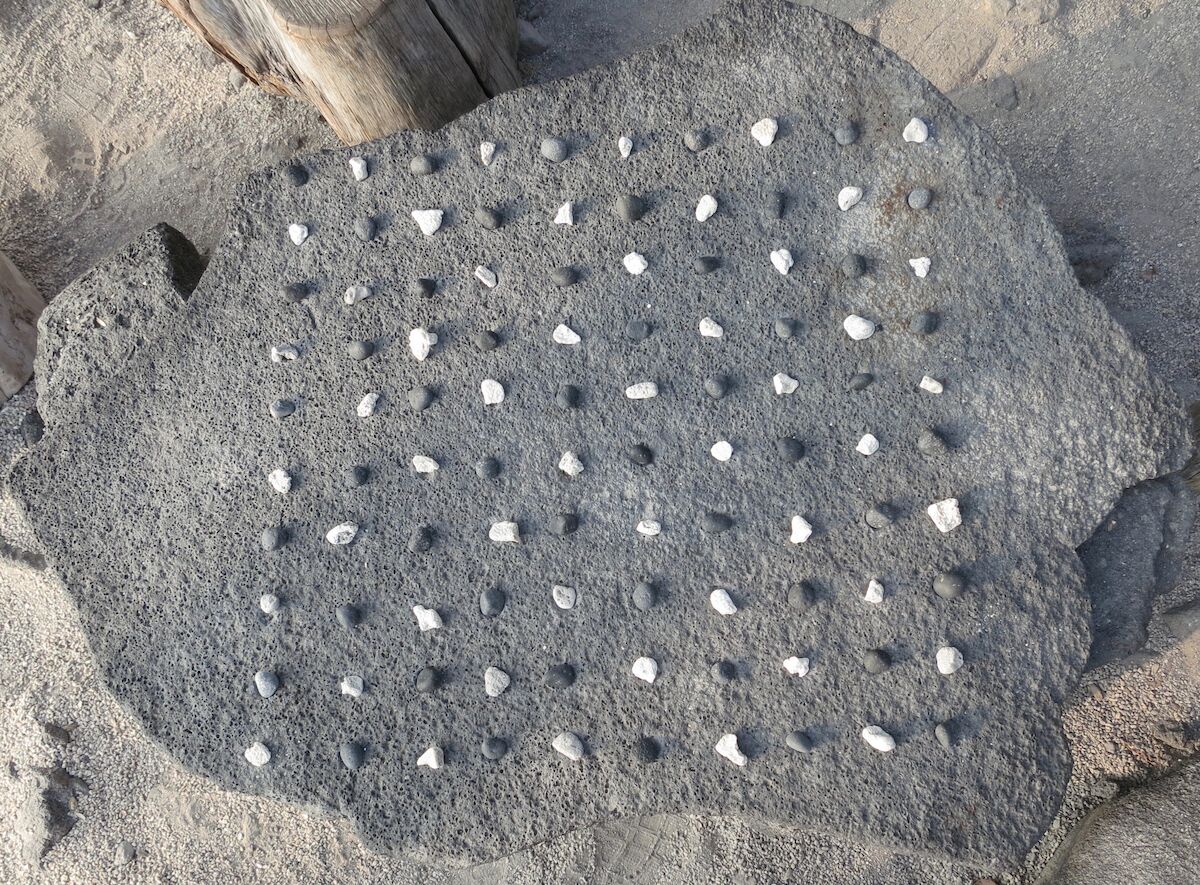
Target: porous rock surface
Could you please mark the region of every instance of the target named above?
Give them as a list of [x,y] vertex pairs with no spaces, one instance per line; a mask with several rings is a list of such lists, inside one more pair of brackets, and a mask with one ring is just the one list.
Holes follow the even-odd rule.
[[[73,595],[111,688],[171,752],[224,785],[341,810],[373,845],[451,861],[487,859],[616,814],[729,814],[856,834],[869,841],[1002,864],[1022,855],[1053,817],[1071,766],[1057,716],[1087,657],[1089,618],[1076,548],[1130,485],[1180,467],[1190,445],[1182,413],[1102,307],[1078,288],[1051,223],[979,131],[905,64],[841,24],[783,2],[745,2],[665,45],[602,70],[498,98],[435,134],[408,133],[361,148],[371,175],[356,183],[345,150],[308,158],[304,177],[270,169],[243,187],[225,239],[188,303],[72,410],[51,410],[46,434],[10,479]],[[926,508],[956,498],[963,524],[941,533]],[[962,650],[964,667],[943,677],[934,662],[943,645]],[[953,570],[966,580],[954,599],[933,592],[934,577]],[[551,747],[561,733],[579,736],[585,756],[574,762]],[[512,678],[502,695],[488,697],[482,674],[493,665]],[[863,743],[867,726],[879,726],[897,742],[886,754]],[[929,141],[907,144],[901,134],[914,115],[929,122]],[[407,346],[416,327],[438,336],[422,362]],[[746,765],[729,765],[713,747],[735,734]],[[875,324],[871,337],[852,341],[842,329],[851,314]],[[411,212],[442,209],[440,229],[426,236]],[[653,686],[629,674],[642,655],[659,663]],[[280,688],[268,699],[254,688],[257,671],[277,673]],[[713,590],[727,590],[737,612],[721,616],[708,603]],[[767,116],[780,125],[765,148],[749,130]],[[488,540],[499,522],[517,523],[519,544]],[[343,523],[357,527],[351,544],[332,545],[325,534]],[[655,586],[654,604],[642,611],[632,596],[639,582]],[[701,223],[694,210],[704,193],[716,197],[718,211]],[[436,610],[442,626],[422,632],[414,607]],[[578,590],[573,609],[554,605],[555,584]],[[789,541],[794,515],[814,527],[803,544]],[[836,195],[853,184],[864,198],[843,212]],[[287,495],[265,479],[277,467],[293,476]],[[271,760],[256,768],[242,754],[258,741]],[[347,673],[364,679],[360,698],[339,692]],[[485,405],[481,382],[500,383],[504,401]],[[556,467],[569,450],[585,467],[573,477]],[[849,119],[860,137],[843,146],[832,135]],[[445,753],[438,770],[416,765],[432,746]],[[792,655],[811,661],[803,678],[781,666]],[[547,160],[542,143],[565,141],[566,159]],[[480,752],[490,736],[508,744],[499,760]],[[291,343],[299,358],[272,362],[270,348]],[[634,401],[624,391],[647,381],[658,395]],[[367,466],[369,481],[348,488],[349,466]],[[581,336],[577,345],[551,339],[559,323]],[[872,578],[885,588],[878,605],[861,598]],[[890,665],[872,674],[862,660],[879,650]],[[351,359],[349,344],[372,341],[371,358]],[[435,395],[417,410],[407,392],[421,386]],[[433,174],[410,173],[416,155],[432,158]],[[929,276],[916,278],[908,261],[930,256]],[[704,316],[723,327],[720,339],[698,333]],[[378,392],[376,412],[361,419],[355,406]],[[731,442],[727,463],[709,455],[715,440]],[[927,209],[910,209],[917,188],[933,192]],[[869,432],[880,447],[867,457],[854,448]],[[435,473],[414,473],[414,456],[436,460]],[[283,601],[271,616],[258,606],[264,592]],[[809,753],[786,746],[794,731],[808,736]],[[346,304],[352,286],[370,286],[372,297]],[[480,225],[476,208],[492,208],[501,224]],[[791,394],[776,394],[773,377],[798,381]],[[499,146],[489,165],[480,164],[480,142]],[[612,207],[637,195],[641,217]],[[292,223],[309,227],[300,246],[288,237]],[[944,385],[938,395],[917,386],[925,375]],[[575,224],[553,223],[567,201]]]

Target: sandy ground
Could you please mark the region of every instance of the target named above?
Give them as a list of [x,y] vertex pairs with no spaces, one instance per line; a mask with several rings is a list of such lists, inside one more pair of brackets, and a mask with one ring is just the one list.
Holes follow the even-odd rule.
[[[125,882],[960,882],[988,874],[814,835],[766,831],[735,821],[669,817],[613,822],[467,872],[446,876],[364,851],[347,824],[308,810],[221,791],[175,764],[106,693],[89,657],[84,635],[62,586],[21,552],[36,548],[7,501],[0,506],[0,820],[0,881]],[[1200,97],[1200,9],[1188,0],[825,0],[816,3],[896,50],[987,127],[1062,228],[1081,278],[1133,334],[1156,367],[1189,402],[1199,399],[1200,315],[1193,293],[1200,266],[1200,118],[1193,112]],[[227,190],[248,171],[280,157],[335,144],[313,109],[245,86],[180,24],[149,0],[0,0],[0,245],[47,297],[154,221],[166,220],[206,250],[221,232]],[[1177,643],[1156,618],[1145,652],[1087,675],[1065,717],[1078,766],[1060,819],[1015,879],[1021,881],[1139,883],[1137,855],[1158,850],[1150,834],[1120,853],[1132,866],[1090,864],[1077,822],[1124,791],[1179,766],[1195,750],[1194,725],[1200,718],[1200,637]],[[714,0],[523,0],[519,5],[549,46],[524,62],[531,83],[567,74],[667,36],[716,5]],[[1200,550],[1181,541],[1182,577],[1156,609],[1200,598]],[[0,454],[6,459],[20,442],[16,426],[30,401],[28,393],[0,413]],[[1182,738],[1157,724],[1184,723]],[[47,834],[60,837],[43,857]]]

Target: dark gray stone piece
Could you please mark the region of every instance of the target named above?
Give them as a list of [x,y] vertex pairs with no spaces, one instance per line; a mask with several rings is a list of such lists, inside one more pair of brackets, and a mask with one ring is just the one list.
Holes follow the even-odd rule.
[[490,760],[498,760],[503,758],[509,751],[509,745],[504,739],[497,737],[489,737],[484,740],[481,746],[481,752],[484,757]]
[[636,586],[633,592],[632,597],[635,607],[642,611],[647,611],[654,607],[657,601],[658,594],[653,584],[643,581]]
[[498,587],[490,587],[481,594],[479,602],[479,608],[482,614],[487,617],[494,617],[499,615],[504,609],[507,602],[507,595],[504,590]]
[[792,731],[787,736],[785,740],[786,745],[791,749],[797,752],[804,753],[810,753],[813,749],[813,742],[810,736],[806,733],[802,731]]

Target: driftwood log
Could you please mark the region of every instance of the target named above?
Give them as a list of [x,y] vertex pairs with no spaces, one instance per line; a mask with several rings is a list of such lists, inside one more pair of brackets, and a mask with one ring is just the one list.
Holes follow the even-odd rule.
[[37,337],[37,321],[45,305],[43,298],[4,254],[0,251],[0,404],[17,393],[32,375]]
[[218,52],[269,93],[291,95],[314,104],[341,140],[351,145],[407,128],[435,129],[497,94],[519,86],[516,20],[512,0],[159,0]]

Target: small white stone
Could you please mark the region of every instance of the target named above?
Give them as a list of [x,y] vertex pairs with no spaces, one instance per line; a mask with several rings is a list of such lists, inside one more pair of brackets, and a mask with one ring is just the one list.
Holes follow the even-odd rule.
[[299,350],[294,344],[282,344],[271,347],[270,356],[271,361],[277,363],[294,360],[299,357]]
[[269,749],[262,742],[255,742],[245,750],[244,755],[247,761],[254,767],[261,767],[269,763],[271,756]]
[[274,614],[280,610],[281,606],[281,602],[279,598],[276,594],[268,592],[261,595],[259,601],[260,610],[265,614],[269,615]]
[[495,272],[487,267],[480,265],[475,268],[473,275],[482,285],[489,289],[494,288],[498,282],[498,278]]
[[963,666],[964,660],[961,651],[954,647],[950,646],[939,648],[936,654],[936,663],[939,673],[943,675],[950,675],[956,672]]
[[636,252],[630,252],[623,259],[623,265],[628,272],[633,275],[639,275],[647,269],[648,264],[644,256]]
[[633,141],[627,136],[623,135],[618,138],[617,144],[621,158],[627,158],[631,155],[633,148]]
[[869,725],[863,729],[861,733],[864,741],[872,748],[882,753],[886,753],[895,749],[896,743],[893,737],[879,726],[873,725]]
[[931,267],[931,258],[922,256],[917,258],[909,259],[909,263],[916,277],[921,278],[927,277]]
[[342,694],[347,695],[353,698],[359,698],[365,692],[365,685],[364,681],[361,677],[354,675],[346,675],[340,683],[340,690]]
[[369,176],[369,168],[366,158],[356,156],[349,158],[348,162],[354,179],[361,182]]
[[444,215],[443,209],[420,209],[411,211],[411,215],[424,235],[431,236],[440,229]]
[[652,658],[643,656],[638,658],[632,666],[631,671],[632,675],[652,685],[658,674],[658,663]]
[[479,146],[479,151],[481,163],[485,166],[490,166],[495,156],[497,145],[489,141],[482,141]]
[[727,440],[720,440],[711,446],[710,453],[713,458],[720,462],[725,462],[729,461],[733,453],[732,445]]
[[552,337],[553,341],[561,345],[574,345],[580,343],[581,337],[573,330],[564,324],[560,324],[553,330]]
[[496,405],[502,403],[505,397],[505,392],[503,387],[497,380],[488,378],[482,381],[480,387],[483,400],[485,405]]
[[799,515],[793,515],[791,522],[790,542],[794,544],[801,544],[806,542],[810,538],[813,533],[813,527],[806,519]]
[[737,607],[729,593],[726,589],[720,588],[711,591],[709,599],[710,603],[713,609],[723,616],[733,615],[738,611]]
[[346,289],[343,298],[345,304],[352,305],[371,297],[374,293],[369,287],[360,284],[351,286]]
[[558,463],[558,469],[569,476],[577,476],[584,471],[584,465],[578,456],[572,451],[567,451],[562,454]]
[[412,468],[418,473],[437,473],[438,469],[441,465],[436,461],[427,455],[413,455],[412,464]]
[[872,433],[867,433],[862,436],[856,446],[856,451],[865,456],[870,456],[879,450],[879,443],[876,437]]
[[444,766],[444,754],[443,749],[435,745],[430,747],[423,752],[417,761],[417,766],[430,768],[432,770],[437,770]]
[[774,118],[763,118],[756,122],[751,128],[751,133],[753,137],[758,143],[764,147],[768,146],[773,143],[778,131],[778,121]]
[[367,394],[361,399],[356,408],[356,414],[361,418],[366,418],[372,416],[376,411],[380,398],[380,394],[376,392],[372,392]]
[[309,236],[309,229],[306,225],[299,223],[294,223],[289,225],[288,232],[290,238],[293,243],[298,246],[302,244]]
[[504,693],[512,682],[509,674],[501,669],[494,666],[490,666],[485,670],[484,677],[485,694],[490,697],[497,697]]
[[421,632],[425,632],[441,628],[443,624],[442,618],[436,609],[430,608],[420,605],[414,605],[412,610],[417,622],[419,628]]
[[635,400],[641,400],[653,398],[658,395],[658,388],[656,383],[651,381],[642,381],[629,386],[625,389],[625,394],[628,399]]
[[843,327],[848,336],[853,340],[858,341],[869,339],[874,334],[875,328],[874,322],[854,314],[850,314],[843,322]]
[[856,186],[846,186],[841,189],[837,196],[837,201],[839,208],[843,211],[847,211],[859,203],[863,197],[863,193],[862,189]]
[[905,127],[902,134],[905,141],[912,143],[923,143],[927,140],[929,132],[927,123],[919,117],[913,117]]
[[511,543],[516,544],[520,543],[519,525],[515,522],[509,521],[500,521],[492,524],[489,530],[489,536],[490,540],[496,543]]
[[575,588],[557,584],[552,586],[552,597],[553,601],[558,608],[564,610],[570,610],[576,605],[577,599],[577,592]]
[[777,373],[772,380],[774,390],[777,395],[790,395],[799,387],[799,381],[784,373]]
[[932,394],[940,394],[944,391],[944,387],[942,383],[928,375],[924,375],[919,384],[920,388]]
[[327,542],[336,546],[342,546],[347,545],[353,541],[357,534],[359,529],[358,525],[350,522],[347,522],[336,525],[327,532],[326,537]]
[[269,483],[274,490],[280,494],[286,494],[291,491],[292,482],[292,478],[289,472],[281,468],[277,468],[269,473],[267,477]]
[[778,272],[783,275],[787,275],[794,264],[793,258],[789,250],[785,248],[781,248],[770,253],[770,259],[773,265]]
[[738,745],[738,737],[734,734],[725,734],[719,740],[715,746],[716,753],[739,767],[745,766],[748,760],[746,756],[742,753]]
[[810,670],[810,659],[806,657],[791,656],[783,661],[783,667],[789,674],[799,677],[804,677]]
[[713,196],[709,194],[705,194],[699,200],[695,212],[695,216],[698,222],[703,222],[714,215],[718,208],[717,202]]
[[438,342],[438,336],[422,327],[418,327],[411,330],[408,337],[410,351],[418,361],[423,362],[430,354],[433,348]]
[[702,337],[719,338],[723,336],[723,327],[710,317],[703,317],[699,323],[699,330]]
[[565,202],[558,209],[554,219],[554,224],[570,225],[574,225],[573,204],[570,202]]
[[661,533],[661,525],[658,521],[652,520],[640,520],[636,527],[636,531],[644,536],[653,537]]
[[940,532],[947,533],[961,525],[962,521],[958,500],[954,497],[932,503],[927,509],[928,514]]
[[584,747],[582,741],[576,734],[569,732],[562,732],[552,742],[553,749],[572,761],[579,761],[584,756]]
[[882,603],[884,596],[884,588],[882,584],[878,579],[872,578],[869,582],[862,598],[865,602],[876,605]]

